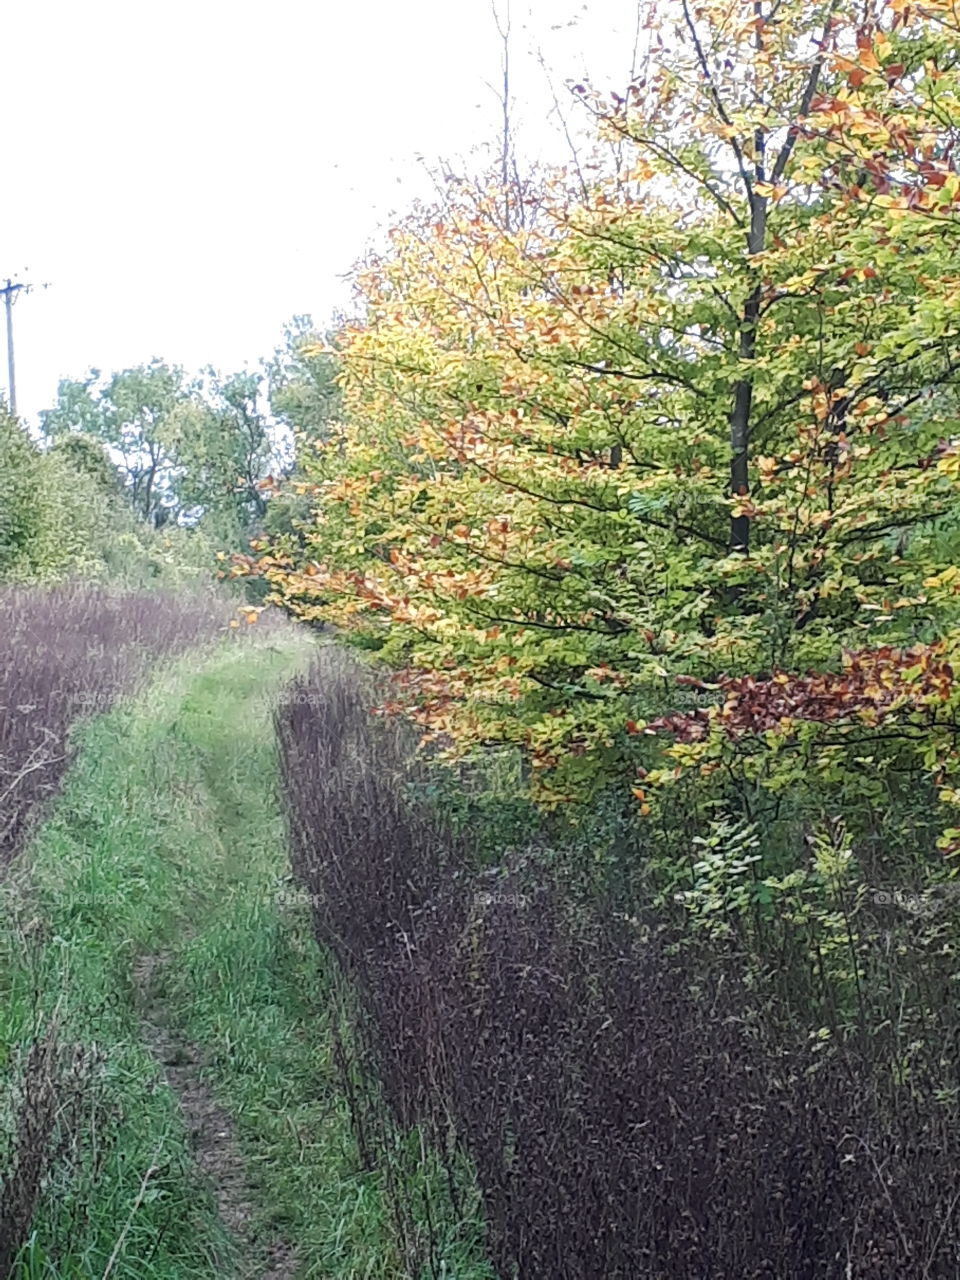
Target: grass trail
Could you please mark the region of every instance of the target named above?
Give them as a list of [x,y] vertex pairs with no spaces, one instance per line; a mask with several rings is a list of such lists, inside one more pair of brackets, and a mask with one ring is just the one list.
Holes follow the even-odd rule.
[[[5,1079],[2,1114],[12,1115],[21,1049],[51,1019],[59,1028],[62,1150],[14,1274],[24,1280],[55,1277],[88,1280],[186,1280],[293,1276],[353,1279],[402,1276],[380,1178],[360,1169],[332,1063],[329,986],[303,907],[291,906],[270,717],[272,694],[306,660],[305,642],[271,635],[181,663],[136,701],[86,726],[79,757],[52,818],[39,834],[16,877],[2,887],[5,921],[0,936],[0,1061]],[[5,1120],[0,1165],[5,1169],[12,1138]],[[77,1099],[71,1120],[67,1100],[72,1087]]]

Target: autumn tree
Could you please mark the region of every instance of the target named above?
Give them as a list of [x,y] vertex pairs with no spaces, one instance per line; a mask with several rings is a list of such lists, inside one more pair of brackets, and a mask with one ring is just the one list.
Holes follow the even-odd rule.
[[[700,701],[715,722],[732,680],[795,682],[807,669],[841,672],[843,651],[904,653],[903,670],[925,669],[913,646],[945,641],[957,615],[950,583],[936,589],[946,533],[955,525],[958,241],[956,16],[948,4],[718,4],[651,11],[648,67],[620,96],[576,90],[620,161],[585,189],[560,172],[526,195],[526,217],[507,226],[498,187],[454,182],[444,206],[415,213],[392,232],[390,248],[358,271],[359,316],[339,337],[344,424],[309,466],[320,513],[305,550],[281,546],[261,567],[298,611],[379,636],[405,673],[403,698],[430,731],[462,742],[507,741],[524,746],[543,780],[540,792],[557,800],[634,766],[644,726]],[[925,687],[915,699],[905,685],[885,715],[948,704],[952,691]],[[672,764],[704,762],[707,743],[677,732]],[[799,721],[824,724],[805,700]]]

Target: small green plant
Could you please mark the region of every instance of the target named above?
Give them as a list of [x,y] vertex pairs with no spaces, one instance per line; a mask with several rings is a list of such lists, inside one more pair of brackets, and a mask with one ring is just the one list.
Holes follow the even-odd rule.
[[685,909],[694,928],[714,938],[731,936],[737,929],[736,918],[744,916],[758,904],[769,905],[771,898],[770,887],[755,874],[761,860],[759,835],[754,824],[722,817],[711,821],[708,835],[693,837],[692,844],[701,851],[699,859],[692,867],[693,883],[690,889],[678,891],[674,897]]

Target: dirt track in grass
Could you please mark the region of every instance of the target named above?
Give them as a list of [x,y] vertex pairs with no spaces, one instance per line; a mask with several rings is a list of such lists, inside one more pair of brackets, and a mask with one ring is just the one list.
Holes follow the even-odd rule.
[[256,1194],[249,1182],[247,1169],[229,1112],[220,1104],[204,1078],[204,1060],[202,1051],[172,1031],[162,993],[162,972],[169,958],[160,952],[139,956],[132,974],[141,1014],[144,1040],[162,1070],[163,1076],[178,1100],[197,1167],[211,1187],[222,1222],[236,1242],[239,1251],[238,1280],[293,1280],[297,1269],[293,1246],[281,1239],[264,1240],[256,1230]]

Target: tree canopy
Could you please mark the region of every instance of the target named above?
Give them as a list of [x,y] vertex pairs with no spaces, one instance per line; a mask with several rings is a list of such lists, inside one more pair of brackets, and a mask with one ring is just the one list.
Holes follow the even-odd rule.
[[[305,617],[330,619],[380,644],[402,670],[397,704],[412,708],[430,734],[460,743],[516,742],[530,754],[544,799],[561,800],[638,768],[664,783],[687,767],[712,776],[736,749],[738,767],[769,775],[772,739],[817,739],[817,759],[829,775],[829,734],[921,717],[931,770],[943,778],[954,769],[950,666],[956,601],[949,558],[955,545],[960,458],[955,445],[958,322],[957,15],[948,3],[726,5],[665,6],[649,18],[654,56],[622,96],[575,90],[609,146],[593,174],[557,172],[523,188],[524,218],[507,220],[498,183],[453,182],[442,205],[413,212],[357,273],[358,316],[337,335],[343,405],[339,428],[303,461],[319,512],[303,547],[279,544],[260,563],[280,598]],[[650,734],[665,734],[666,759],[651,755]],[[810,768],[812,746],[792,756]]]
[[266,492],[288,465],[284,444],[266,406],[266,372],[245,371],[225,376],[210,368],[192,379],[179,367],[158,360],[105,377],[93,369],[85,379],[61,381],[56,408],[41,415],[43,431],[59,449],[79,436],[104,442],[117,462],[135,512],[158,526],[173,520],[192,522],[203,518],[235,547],[262,519],[266,510]]

